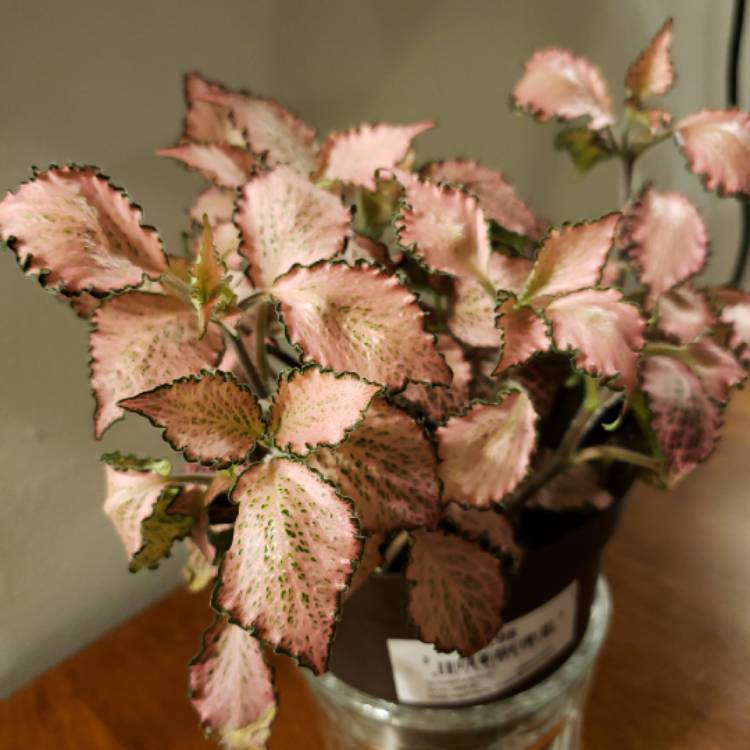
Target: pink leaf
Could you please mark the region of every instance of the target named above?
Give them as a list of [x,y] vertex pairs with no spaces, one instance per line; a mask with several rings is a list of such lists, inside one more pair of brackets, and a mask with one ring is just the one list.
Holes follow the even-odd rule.
[[349,435],[345,442],[335,448],[319,448],[308,458],[308,463],[319,470],[326,478],[340,487],[342,493],[353,500],[363,530],[369,533],[421,526],[434,527],[437,523],[440,511],[440,491],[437,474],[437,460],[431,444],[420,427],[407,413],[378,399],[371,405],[364,422]]
[[706,262],[708,253],[708,237],[705,225],[696,207],[683,195],[673,192],[660,192],[649,186],[629,213],[626,220],[626,241],[630,243],[629,254],[640,270],[641,281],[648,286],[651,301],[661,296],[677,284],[702,270]]
[[629,67],[626,76],[626,85],[632,97],[638,101],[642,101],[652,96],[666,94],[672,87],[674,80],[674,72],[670,56],[673,23],[671,18],[666,21],[647,47]]
[[571,120],[580,117],[590,118],[588,126],[592,129],[601,129],[614,123],[611,100],[604,80],[599,69],[586,60],[562,49],[548,48],[537,52],[526,62],[523,76],[514,89],[512,96],[516,105],[543,122],[555,117],[565,120]]
[[289,167],[280,166],[275,169],[252,178],[243,189],[238,203],[235,221],[242,235],[241,252],[250,264],[249,275],[257,288],[266,288],[297,263],[307,265],[319,260],[332,257],[343,249],[351,216],[349,211],[335,195],[316,187]]
[[440,531],[420,531],[415,532],[406,577],[413,584],[409,596],[408,613],[419,629],[421,639],[436,646],[441,651],[458,651],[465,656],[471,655],[489,643],[501,626],[501,612],[504,602],[504,584],[499,560],[476,545],[457,536]]
[[637,352],[642,348],[644,324],[636,307],[623,301],[622,293],[614,289],[602,290],[586,290],[556,299],[546,309],[545,313],[551,324],[554,344],[559,350],[570,350],[576,353],[576,366],[592,374],[610,377],[619,376],[615,385],[630,391],[635,386],[636,378]]
[[719,437],[720,417],[716,406],[706,394],[699,378],[683,363],[672,357],[657,356],[646,358],[643,370],[643,389],[648,396],[648,403],[652,418],[651,425],[660,448],[667,462],[667,483],[673,486],[710,455]]
[[265,431],[260,406],[249,390],[237,384],[231,376],[222,372],[213,373],[203,372],[199,378],[188,376],[119,402],[119,406],[147,417],[156,426],[164,429],[164,439],[176,450],[183,452],[188,460],[225,465],[242,462]]
[[212,93],[207,99],[230,110],[237,126],[246,136],[252,151],[257,154],[266,154],[267,163],[271,166],[285,164],[304,176],[309,175],[315,166],[318,148],[315,138],[315,131],[303,121],[272,100],[225,91]]
[[276,710],[272,673],[265,661],[259,642],[250,634],[222,618],[217,620],[203,633],[200,653],[189,663],[190,700],[201,719],[203,727],[221,738],[225,747],[249,750],[265,747]]
[[351,580],[349,590],[346,594],[347,598],[358,588],[366,582],[370,576],[383,562],[383,555],[380,549],[384,543],[386,535],[381,532],[377,532],[370,535],[366,538],[363,547],[362,557],[356,570]]
[[388,248],[383,244],[356,232],[351,232],[347,240],[346,248],[341,256],[349,265],[353,265],[359,260],[363,260],[370,263],[376,263],[385,266],[389,264]]
[[740,358],[746,365],[750,363],[750,294],[732,290],[732,296],[724,299],[726,303],[721,312],[721,320],[731,326],[730,343],[733,348],[737,350]]
[[215,603],[242,627],[251,628],[260,639],[291,654],[318,673],[325,671],[341,594],[348,584],[362,550],[350,505],[321,477],[302,464],[283,458],[276,458],[266,463],[255,464],[240,476],[232,492],[232,498],[239,506],[233,541],[223,561]]
[[445,518],[453,524],[461,535],[472,541],[486,543],[492,551],[510,555],[516,563],[520,563],[522,556],[522,550],[516,542],[512,525],[506,516],[493,509],[482,510],[475,508],[465,508],[451,502],[445,509]]
[[199,73],[191,72],[185,76],[184,87],[187,110],[185,119],[184,140],[208,143],[216,143],[234,146],[244,146],[245,142],[242,134],[233,123],[228,107],[208,101],[213,97],[220,98],[228,92],[223,86],[205,79]]
[[450,372],[441,355],[437,352],[433,338],[424,331],[422,324],[423,315],[412,293],[400,284],[397,279],[372,266],[362,265],[351,267],[340,263],[319,263],[309,268],[297,267],[276,281],[271,292],[278,302],[290,341],[302,348],[306,357],[336,371],[352,371],[370,380],[398,390],[408,380],[449,383]]
[[611,494],[601,485],[601,481],[595,471],[590,464],[583,463],[574,465],[556,477],[545,485],[528,500],[529,506],[543,508],[553,511],[564,511],[592,507],[598,510],[603,510],[610,506],[613,501]]
[[285,450],[302,455],[318,445],[334,445],[342,441],[362,420],[374,396],[381,390],[379,386],[368,383],[351,374],[336,374],[313,366],[289,371],[280,379],[278,389],[271,408],[269,430],[278,446]]
[[690,170],[703,177],[707,189],[719,191],[724,194],[750,193],[750,114],[736,110],[713,110],[705,109],[681,119],[675,126],[675,136],[688,162]]
[[320,148],[320,165],[316,173],[317,178],[354,184],[376,191],[375,172],[380,169],[391,169],[397,167],[407,156],[414,138],[425,131],[434,127],[434,123],[424,121],[406,125],[378,124],[374,125],[364,124],[354,129],[344,132],[332,132]]
[[429,417],[436,421],[443,419],[447,413],[460,410],[469,399],[469,388],[472,376],[471,364],[465,359],[462,348],[449,336],[442,334],[438,335],[437,346],[438,350],[444,357],[453,374],[453,379],[451,385],[447,387],[410,383],[404,391],[402,395],[409,400],[418,403]]
[[221,358],[224,346],[221,331],[213,324],[209,325],[205,336],[201,340],[194,311],[176,298],[141,292],[132,292],[104,301],[94,314],[90,341],[91,361],[91,381],[97,404],[95,416],[95,433],[98,439],[107,427],[122,416],[123,410],[117,405],[120,400],[143,392],[183,376],[197,373],[203,368],[215,366]]
[[699,377],[708,395],[717,401],[723,403],[728,400],[730,389],[744,381],[746,377],[745,371],[733,354],[719,346],[710,336],[705,336],[700,339],[686,346],[683,359]]
[[[499,347],[501,340],[494,322],[496,301],[480,283],[470,278],[456,279],[454,290],[454,299],[449,312],[448,325],[452,333],[458,338],[471,346],[484,347]],[[523,287],[533,264],[530,260],[520,257],[509,257],[494,251],[489,260],[489,279],[497,290],[519,294]]]
[[546,237],[524,289],[522,296],[524,302],[542,304],[551,296],[567,293],[596,285],[599,280],[615,235],[616,228],[621,217],[620,213],[612,213],[594,222],[553,228]]
[[657,323],[660,330],[684,344],[694,340],[710,329],[717,322],[705,295],[693,286],[683,285],[672,290],[658,299],[657,306]]
[[182,490],[178,487],[168,485],[168,478],[158,471],[140,470],[121,470],[109,465],[105,467],[107,489],[104,510],[120,537],[130,562],[129,567],[132,573],[145,567],[156,568],[161,559],[168,556],[173,541],[186,537],[194,520],[188,516],[169,512]]
[[422,172],[426,177],[435,182],[441,181],[461,185],[467,190],[477,196],[480,205],[487,217],[496,221],[507,230],[537,239],[540,231],[539,222],[525,202],[519,198],[513,187],[501,173],[487,168],[474,161],[462,160],[434,162],[427,165]]
[[203,220],[203,216],[207,215],[212,226],[215,227],[221,223],[231,222],[234,209],[234,191],[211,186],[202,192],[198,197],[190,210],[190,216],[193,221],[200,224]]
[[429,268],[461,277],[487,279],[491,249],[485,218],[476,198],[459,189],[413,180],[405,184],[405,201],[408,205],[397,220],[396,227],[399,234],[399,242],[405,247],[412,247],[414,252]]
[[141,225],[142,213],[120,189],[115,187],[92,167],[51,167],[20,187],[15,194],[9,193],[0,204],[0,233],[16,254],[19,262],[26,272],[38,275],[45,286],[72,295],[87,291],[99,296],[141,284],[145,277],[156,279],[167,270],[167,264],[160,238],[154,229]]
[[499,403],[475,403],[466,413],[451,418],[437,430],[438,451],[441,462],[439,469],[444,488],[444,500],[487,508],[491,503],[499,501],[514,489],[527,473],[536,440],[536,415],[528,395],[523,390],[507,394]]
[[502,333],[502,346],[500,359],[492,375],[498,375],[510,367],[523,363],[536,353],[547,351],[550,346],[550,342],[547,327],[544,321],[530,306],[519,306],[515,299],[509,298],[497,308],[496,324]]
[[158,155],[171,158],[182,163],[186,166],[199,172],[207,179],[221,187],[230,188],[236,188],[242,186],[246,181],[256,161],[254,156],[243,148],[214,143],[186,143],[158,150]]

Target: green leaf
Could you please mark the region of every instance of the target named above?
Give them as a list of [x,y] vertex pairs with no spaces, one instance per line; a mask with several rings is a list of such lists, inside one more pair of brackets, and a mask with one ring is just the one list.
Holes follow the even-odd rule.
[[604,140],[599,131],[593,131],[585,127],[571,127],[560,131],[556,136],[554,146],[559,150],[568,152],[579,174],[586,174],[595,164],[610,159],[614,153]]
[[166,459],[140,458],[132,454],[124,454],[118,451],[101,454],[100,460],[110,466],[117,471],[128,471],[155,472],[165,477],[169,475],[171,471],[171,465],[170,461]]

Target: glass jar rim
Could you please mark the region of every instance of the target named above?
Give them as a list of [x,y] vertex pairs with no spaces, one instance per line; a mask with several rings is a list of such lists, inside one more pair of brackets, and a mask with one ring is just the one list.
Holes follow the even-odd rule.
[[574,651],[558,669],[538,683],[518,693],[493,701],[474,705],[439,707],[400,704],[370,695],[345,683],[330,672],[317,676],[305,669],[301,670],[312,689],[326,694],[327,699],[376,721],[387,722],[394,726],[420,730],[433,729],[437,723],[444,729],[457,728],[470,724],[475,730],[496,725],[499,717],[508,722],[523,718],[532,710],[537,710],[567,694],[569,690],[586,678],[602,646],[608,630],[612,607],[610,589],[603,576],[599,576],[588,625],[582,639]]

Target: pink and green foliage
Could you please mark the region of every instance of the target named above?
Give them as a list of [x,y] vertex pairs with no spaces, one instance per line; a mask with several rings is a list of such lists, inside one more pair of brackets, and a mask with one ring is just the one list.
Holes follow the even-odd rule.
[[456,651],[469,656],[488,644],[500,628],[504,588],[500,562],[496,557],[458,536],[439,531],[417,530],[414,534],[414,541],[405,575],[412,586],[409,597],[408,613],[418,628],[422,639],[435,645],[440,651]]
[[383,569],[411,583],[408,610],[423,640],[469,655],[492,640],[501,624],[508,579],[525,561],[521,540],[541,513],[553,527],[563,513],[588,517],[621,500],[611,470],[623,462],[646,478],[672,487],[709,456],[718,441],[723,408],[750,368],[750,294],[736,289],[703,287],[695,278],[708,260],[708,229],[698,210],[685,196],[637,178],[640,155],[674,139],[707,188],[723,194],[750,193],[750,114],[733,110],[704,110],[678,117],[648,103],[673,87],[672,23],[668,20],[626,72],[627,96],[619,113],[598,67],[566,50],[547,48],[530,57],[512,94],[515,106],[542,121],[565,121],[555,142],[583,173],[605,159],[623,162],[624,196],[603,218],[575,223],[541,221],[500,172],[465,158],[432,162],[415,171],[414,139],[432,123],[363,125],[325,137],[273,100],[227,89],[192,72],[185,78],[186,118],[178,142],[161,153],[195,170],[209,182],[191,207],[184,254],[169,254],[130,199],[92,167],[49,167],[0,202],[0,236],[25,270],[89,324],[96,437],[129,410],[147,417],[189,462],[181,474],[164,461],[107,454],[105,511],[121,538],[132,570],[154,566],[183,538],[190,554],[185,573],[192,590],[211,585],[219,618],[208,630],[190,670],[191,697],[206,729],[231,749],[264,747],[275,712],[272,677],[263,657],[264,645],[289,654],[318,673],[326,669],[340,611],[352,590]]
[[404,411],[379,399],[371,405],[364,421],[350,433],[345,441],[335,448],[321,447],[314,451],[309,460],[327,479],[339,486],[342,492],[352,500],[363,530],[369,532],[387,531],[422,526],[434,528],[440,517],[440,490],[437,468],[437,460],[433,446],[419,425]]
[[201,651],[189,666],[190,698],[206,729],[220,738],[225,747],[237,750],[264,746],[270,735],[270,727],[276,712],[276,704],[271,671],[265,661],[261,647],[257,640],[241,628],[230,624],[224,618],[216,620],[204,633]]
[[294,655],[317,673],[325,671],[332,634],[341,594],[347,586],[361,552],[356,523],[350,503],[317,473],[301,463],[285,458],[276,458],[269,462],[256,464],[241,475],[232,491],[232,499],[239,505],[233,540],[222,565],[214,603],[235,622],[270,644]]
[[320,370],[316,367],[308,367],[302,370],[293,371],[289,376],[282,376],[270,413],[270,431],[278,447],[299,455],[305,454],[318,445],[334,445],[340,443],[362,421],[372,399],[381,390],[379,386],[368,383],[353,374],[337,374]]
[[121,407],[146,416],[155,426],[164,428],[164,438],[175,449],[183,452],[188,460],[228,465],[232,463],[242,463],[266,430],[258,401],[249,390],[236,383],[233,377],[220,371],[215,374],[203,371],[199,377],[188,377],[179,379],[119,402]]
[[474,403],[465,413],[451,417],[436,433],[441,461],[439,471],[444,487],[444,499],[485,508],[491,503],[500,501],[517,486],[527,472],[536,443],[536,416],[530,399],[524,390],[506,394],[498,404]]

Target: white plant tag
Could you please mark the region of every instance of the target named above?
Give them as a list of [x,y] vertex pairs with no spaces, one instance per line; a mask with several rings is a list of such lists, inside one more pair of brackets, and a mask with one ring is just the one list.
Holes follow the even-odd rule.
[[412,704],[436,704],[476,702],[512,687],[544,667],[572,643],[574,636],[578,584],[575,580],[567,588],[535,610],[504,625],[490,644],[471,657],[463,658],[457,653],[439,653],[432,645],[411,639],[388,639],[387,643],[396,690],[399,701]]

